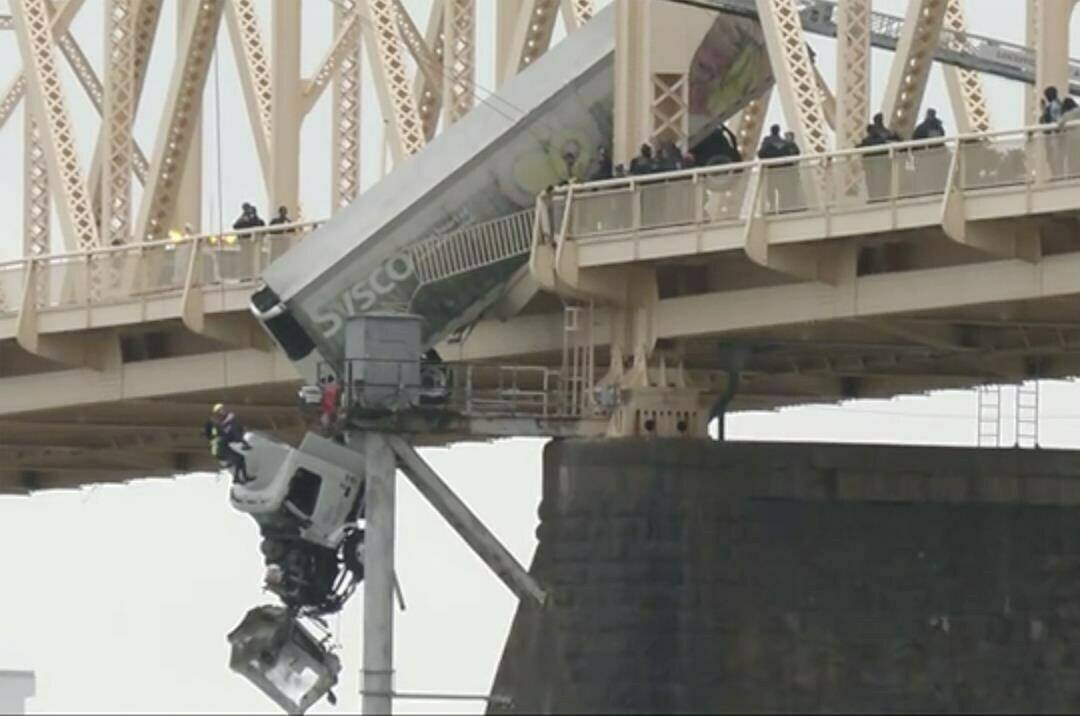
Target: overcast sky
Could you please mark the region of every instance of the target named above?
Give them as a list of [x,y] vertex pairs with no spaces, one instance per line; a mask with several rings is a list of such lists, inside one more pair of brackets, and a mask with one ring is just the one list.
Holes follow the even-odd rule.
[[[38,676],[38,697],[30,702],[31,712],[274,712],[265,697],[228,669],[225,636],[251,606],[270,601],[260,591],[262,564],[254,521],[228,507],[226,481],[208,474],[0,501],[0,669],[34,669]],[[397,689],[404,691],[486,693],[515,607],[510,595],[403,479],[399,481],[398,569],[409,610],[397,617]],[[971,445],[975,436],[975,399],[969,391],[732,417],[729,428],[733,440],[818,440]],[[425,451],[425,456],[525,564],[532,558],[540,484],[540,440],[517,440]],[[260,182],[230,49],[223,30],[220,57],[223,193],[226,221]],[[18,254],[21,219],[21,118],[18,114],[0,133],[0,214],[9,230],[0,246],[0,257]],[[329,102],[326,98],[305,125],[304,203],[307,216],[324,216],[328,206],[329,155],[321,142],[329,125]],[[1046,382],[1043,393],[1043,445],[1074,448],[1080,418],[1080,386]],[[174,2],[167,4],[136,133],[148,153],[163,97],[174,29]],[[361,597],[355,598],[340,620],[338,636],[345,648],[339,709],[320,703],[315,712],[357,712]],[[1023,0],[967,0],[971,31],[1023,42]],[[305,1],[305,67],[315,67],[329,39],[330,0]],[[1006,129],[1021,124],[1022,93],[1014,82],[986,80],[995,126]],[[103,0],[88,0],[73,29],[88,55],[100,65]],[[69,95],[86,164],[97,126],[93,110],[68,76]],[[367,87],[366,178],[378,177],[380,138],[375,100]],[[399,713],[482,712],[482,704],[400,702]],[[19,65],[12,34],[0,35],[0,88],[5,86]],[[951,113],[939,70],[935,70],[927,98],[951,127]],[[216,175],[213,86],[207,107],[206,176]],[[823,73],[835,77],[833,41],[811,38]],[[874,103],[879,106],[891,55],[874,52]],[[479,84],[491,88],[490,43],[481,43]],[[490,33],[495,0],[480,0],[479,32]],[[218,186],[206,183],[205,214],[216,223]],[[421,27],[426,26],[426,0],[409,0]],[[902,14],[904,0],[877,1],[876,9]],[[261,1],[265,30],[269,3]]]

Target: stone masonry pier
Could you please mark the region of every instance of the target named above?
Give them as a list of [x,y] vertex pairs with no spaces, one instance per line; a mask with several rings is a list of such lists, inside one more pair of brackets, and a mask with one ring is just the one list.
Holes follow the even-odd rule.
[[546,609],[519,607],[492,690],[513,704],[491,707],[499,713],[912,712],[1080,712],[1080,453],[854,445],[730,443],[678,440],[553,441],[546,447],[539,547],[531,570],[553,594]]

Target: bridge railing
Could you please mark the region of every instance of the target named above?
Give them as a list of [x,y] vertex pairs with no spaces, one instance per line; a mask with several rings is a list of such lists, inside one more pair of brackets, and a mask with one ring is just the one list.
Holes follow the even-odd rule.
[[[560,187],[550,199],[555,210],[551,216],[567,218],[562,234],[574,240],[600,240],[607,236],[690,225],[713,225],[744,222],[752,216],[783,217],[795,213],[837,213],[879,208],[884,204],[943,196],[951,186],[963,192],[1021,185],[1030,189],[1052,181],[1080,178],[1080,122],[900,143],[840,151],[824,154],[714,166],[661,174],[645,175]],[[564,202],[570,202],[570,211],[561,212]]]
[[182,292],[188,286],[225,287],[253,282],[271,262],[313,231],[322,222],[303,222],[263,228],[188,236],[173,235],[167,239],[73,253],[37,256],[0,263],[0,314],[18,313],[30,301],[39,311],[115,304]]
[[[524,417],[542,419],[570,419],[608,417],[610,410],[595,403],[592,396],[573,390],[563,369],[540,366],[422,361],[419,366],[393,361],[367,358],[347,360],[344,367],[342,404],[354,412],[380,411],[401,399],[403,386],[408,385],[409,373],[419,368],[420,382],[420,405],[428,411],[449,412],[474,417]],[[336,374],[327,364],[318,366],[318,379]],[[372,397],[375,403],[365,402]]]

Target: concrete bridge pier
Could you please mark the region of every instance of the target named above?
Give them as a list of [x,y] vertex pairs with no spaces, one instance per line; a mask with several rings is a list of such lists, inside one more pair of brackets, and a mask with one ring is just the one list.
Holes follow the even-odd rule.
[[1011,711],[1051,712],[1080,711],[1080,453],[1070,452],[627,439],[553,442],[546,447],[539,547],[531,570],[551,595],[545,608],[519,607],[491,693],[513,700],[510,706],[492,705],[493,713],[621,712],[625,713]]

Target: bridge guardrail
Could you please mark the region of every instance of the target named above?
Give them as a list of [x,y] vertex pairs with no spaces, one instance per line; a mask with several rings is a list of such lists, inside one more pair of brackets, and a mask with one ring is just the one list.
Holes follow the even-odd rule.
[[[20,312],[27,288],[33,290],[33,303],[39,311],[113,304],[182,292],[188,285],[205,287],[234,285],[253,281],[276,258],[321,225],[316,221],[253,229],[185,236],[175,234],[165,239],[80,252],[26,258],[0,263],[0,315]],[[28,274],[34,283],[27,286]],[[189,271],[195,259],[195,271]]]
[[[574,389],[572,382],[562,369],[540,366],[420,361],[418,365],[421,378],[419,390],[421,408],[449,412],[475,417],[524,417],[542,419],[569,419],[607,417],[611,411],[595,404],[591,396]],[[373,409],[363,401],[366,387],[405,390],[409,368],[401,362],[368,358],[346,360],[342,378],[340,403],[350,410]],[[387,382],[367,384],[356,376],[371,374],[372,365],[381,368],[373,372]],[[318,380],[336,373],[327,365],[318,365]]]
[[[881,204],[945,195],[951,179],[961,192],[1015,186],[1031,188],[1051,181],[1080,178],[1080,122],[899,143],[790,158],[756,161],[572,185],[561,187],[547,200],[557,227],[564,203],[571,202],[561,234],[575,240],[598,240],[617,234],[691,225],[712,225],[744,222],[752,216],[774,217],[797,212],[831,213],[877,207]],[[761,181],[760,204],[751,205],[751,187]]]

